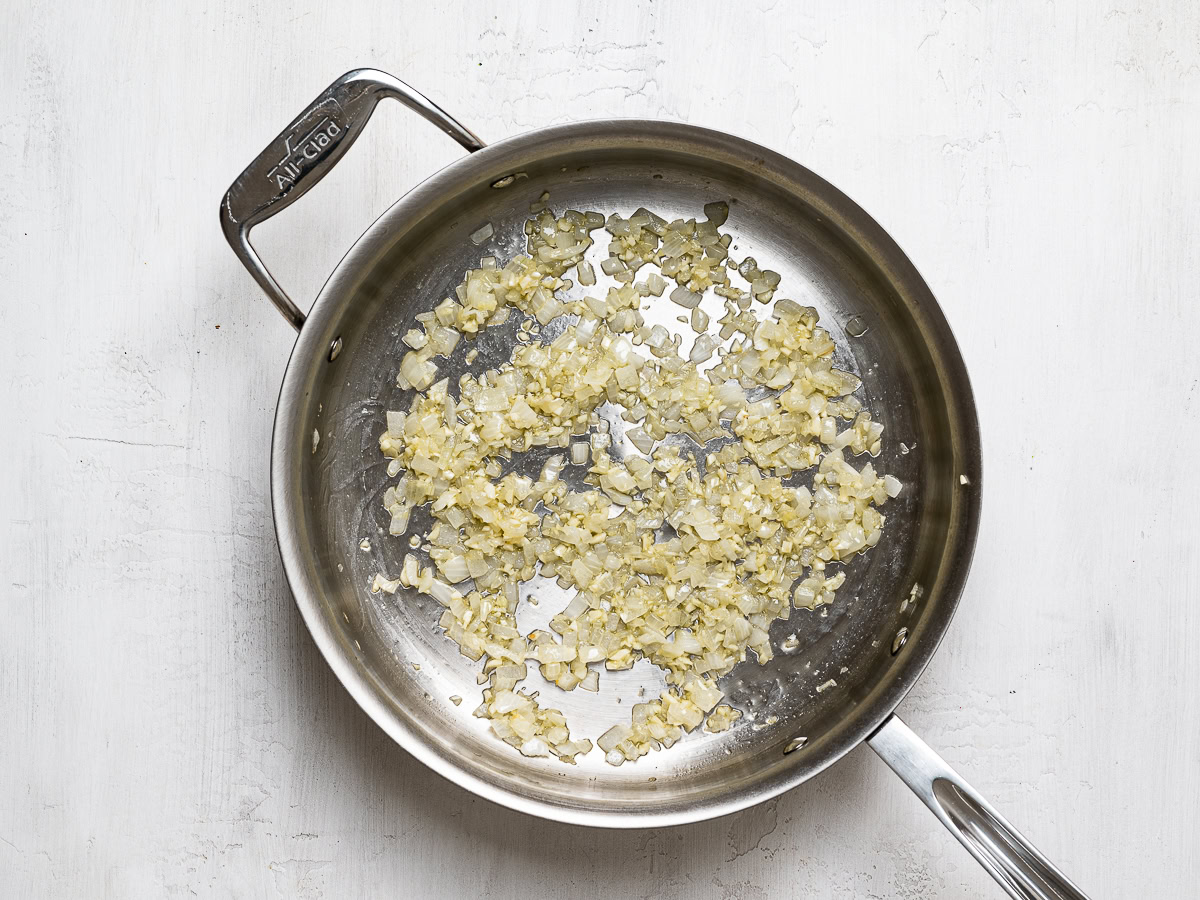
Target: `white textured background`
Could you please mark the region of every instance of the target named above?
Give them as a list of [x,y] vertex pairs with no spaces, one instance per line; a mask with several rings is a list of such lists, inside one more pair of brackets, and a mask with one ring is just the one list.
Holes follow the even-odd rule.
[[[658,832],[594,832],[550,825],[483,803],[427,771],[386,739],[340,688],[313,647],[289,598],[275,549],[267,492],[272,408],[293,335],[236,262],[217,229],[218,199],[237,173],[335,75],[372,64],[412,82],[488,140],[568,119],[627,115],[680,119],[729,131],[786,153],[841,186],[893,233],[939,295],[973,376],[985,441],[984,524],[967,595],[943,649],[901,712],[1095,898],[1189,898],[1200,881],[1200,629],[1195,468],[1200,334],[1200,16],[1190,0],[1168,3],[656,3],[607,13],[589,3],[440,4],[231,2],[115,4],[109,12],[8,1],[0,13],[0,327],[0,615],[0,895],[75,897],[269,896],[799,898],[1000,896],[970,858],[867,749],[780,800],[723,820]],[[311,298],[350,242],[395,197],[462,152],[432,128],[389,104],[335,174],[290,212],[256,231],[263,256],[296,298]]]

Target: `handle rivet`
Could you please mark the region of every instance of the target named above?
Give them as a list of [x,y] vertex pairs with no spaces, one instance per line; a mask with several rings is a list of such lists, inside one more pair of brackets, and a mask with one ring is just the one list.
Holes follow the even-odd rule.
[[785,747],[783,751],[784,755],[789,754],[803,747],[807,743],[808,739],[806,736],[800,736],[791,740]]
[[908,636],[908,627],[902,627],[896,634],[892,643],[891,652],[895,656],[905,644]]
[[343,344],[341,337],[339,336],[332,341],[330,347],[328,355],[328,359],[331,363],[340,355]]

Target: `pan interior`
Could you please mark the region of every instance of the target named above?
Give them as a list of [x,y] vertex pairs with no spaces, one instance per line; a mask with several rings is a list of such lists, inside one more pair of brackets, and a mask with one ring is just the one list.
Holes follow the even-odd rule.
[[[924,284],[883,232],[847,199],[808,171],[751,145],[688,128],[662,138],[630,122],[602,127],[569,126],[506,141],[444,170],[385,214],[347,256],[316,304],[288,368],[276,432],[275,492],[281,544],[292,587],[319,644],[344,681],[389,732],[434,767],[501,802],[553,817],[603,824],[665,822],[716,814],[766,798],[816,772],[854,745],[888,713],[922,668],[949,621],[973,541],[979,451],[969,393],[950,334]],[[529,205],[548,190],[551,207],[629,214],[642,205],[666,217],[701,217],[705,202],[728,200],[735,259],[750,255],[783,276],[777,295],[816,307],[838,345],[837,363],[863,379],[858,396],[886,429],[877,468],[901,479],[905,491],[883,508],[887,521],[880,546],[851,562],[835,604],[818,611],[794,610],[770,629],[777,657],[762,667],[752,657],[721,680],[721,688],[745,716],[728,732],[715,735],[699,730],[672,748],[613,769],[596,749],[572,767],[551,759],[527,759],[489,734],[486,721],[471,715],[480,700],[479,671],[437,627],[441,606],[416,593],[371,594],[367,586],[377,572],[394,575],[409,547],[407,539],[387,535],[388,515],[379,499],[390,482],[377,446],[387,409],[407,409],[411,398],[394,381],[412,318],[447,296],[482,256],[522,253]],[[614,723],[627,721],[632,704],[661,690],[660,672],[643,662],[627,673],[602,673],[600,695],[542,687],[541,703],[564,711],[574,736],[596,737]],[[509,357],[519,315],[474,342],[464,339],[440,373],[451,378],[495,367]],[[522,608],[522,627],[562,608],[568,598],[552,584],[535,585],[539,606]],[[496,236],[479,247],[468,236],[490,222]],[[548,452],[522,461],[525,472],[535,476]],[[429,517],[417,510],[410,528],[423,531]],[[670,319],[684,311],[659,298]],[[340,353],[330,362],[328,349],[340,337]],[[784,753],[797,737],[807,738],[800,749]],[[567,467],[578,487],[583,467]],[[594,233],[602,254],[607,235]]]

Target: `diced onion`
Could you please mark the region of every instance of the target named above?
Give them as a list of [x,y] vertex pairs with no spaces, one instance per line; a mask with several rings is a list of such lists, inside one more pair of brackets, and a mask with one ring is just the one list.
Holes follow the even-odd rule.
[[698,306],[702,298],[700,295],[688,290],[685,287],[681,286],[674,289],[670,295],[670,300],[681,306],[688,309],[693,309]]
[[470,235],[470,239],[474,244],[479,245],[484,243],[491,238],[494,232],[493,226],[489,221]]
[[703,210],[707,218],[716,226],[721,226],[727,221],[729,213],[729,207],[725,200],[704,205]]
[[701,334],[697,338],[689,355],[690,361],[694,363],[705,362],[711,358],[714,350],[720,343],[708,334]]
[[455,555],[440,563],[439,567],[446,580],[452,584],[458,583],[464,581],[470,577],[466,559],[464,557]]
[[[856,396],[860,379],[833,366],[834,343],[811,308],[775,296],[781,277],[748,257],[735,268],[749,290],[731,285],[730,236],[719,231],[730,211],[723,201],[704,206],[705,219],[665,219],[644,208],[627,217],[569,210],[556,218],[543,194],[526,225],[527,251],[504,264],[489,256],[406,335],[396,383],[413,394],[408,412],[388,411],[379,443],[392,482],[383,494],[391,535],[408,535],[410,522],[431,523],[410,539],[427,563],[408,553],[396,580],[378,573],[368,587],[376,593],[408,588],[442,604],[438,624],[466,657],[481,661],[484,701],[477,710],[496,736],[526,756],[573,761],[593,744],[571,734],[564,715],[517,688],[532,666],[559,690],[597,692],[600,668],[625,671],[643,658],[666,672],[667,690],[639,704],[596,741],[607,762],[617,766],[673,744],[701,725],[714,732],[729,729],[741,714],[726,703],[716,681],[751,653],[763,664],[773,657],[769,625],[795,607],[815,610],[833,602],[846,577],[840,564],[879,543],[886,524],[880,508],[902,491],[900,482],[860,457],[880,455],[884,432]],[[462,334],[475,335],[504,323],[515,309],[524,317],[507,362],[482,374],[440,379],[434,358],[456,353]],[[545,629],[524,635],[516,626],[522,585],[539,573],[574,594]],[[685,357],[680,336],[642,319],[643,296],[664,294],[671,280],[670,300],[692,312],[685,320],[697,335]],[[599,227],[611,237],[600,269],[618,282],[603,297],[571,298],[564,275],[574,266],[580,286],[595,285],[595,271],[584,258]],[[715,337],[699,304],[710,287],[726,304]],[[617,408],[634,453],[609,429],[610,409]],[[512,463],[524,453],[543,461],[536,479]],[[702,444],[703,467],[671,435]],[[772,316],[759,316],[753,301],[774,302]],[[489,224],[471,235],[479,243],[494,236]],[[580,468],[562,478],[567,461]],[[794,486],[798,474],[812,486]]]

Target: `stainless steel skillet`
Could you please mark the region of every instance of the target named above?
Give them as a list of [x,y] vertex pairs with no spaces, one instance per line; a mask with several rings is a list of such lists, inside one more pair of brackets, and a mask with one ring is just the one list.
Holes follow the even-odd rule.
[[[969,568],[980,513],[981,455],[977,420],[966,370],[946,321],[921,276],[883,229],[840,191],[788,158],[723,133],[663,121],[603,120],[547,128],[487,145],[422,96],[387,73],[367,69],[349,72],[324,91],[236,180],[221,204],[221,226],[238,256],[299,334],[281,388],[272,447],[272,497],[282,561],[299,609],[330,666],[367,713],[404,748],[442,775],[483,797],[524,812],[570,823],[612,827],[662,826],[702,820],[762,802],[811,777],[866,740],[1015,898],[1081,898],[1083,894],[892,713],[923,670],[949,625]],[[696,217],[707,201],[732,200],[729,224],[739,257],[750,254],[782,274],[781,294],[816,307],[840,346],[838,363],[861,376],[863,399],[886,428],[881,467],[906,483],[904,494],[885,509],[889,520],[880,546],[851,564],[837,602],[819,614],[798,610],[771,629],[780,653],[766,667],[744,662],[721,685],[746,717],[726,734],[695,733],[675,747],[615,770],[594,752],[575,766],[521,756],[488,734],[486,722],[470,715],[480,696],[474,666],[434,627],[441,609],[421,595],[371,595],[365,587],[377,571],[395,572],[409,544],[386,534],[388,517],[379,499],[388,481],[377,446],[384,411],[409,405],[394,381],[404,330],[452,289],[482,254],[509,256],[523,249],[528,205],[548,190],[554,208],[629,212],[642,205],[669,217]],[[380,98],[398,99],[473,151],[402,197],[364,233],[333,272],[307,316],[290,300],[247,242],[251,227],[287,207],[328,172],[352,144]],[[627,714],[649,672],[605,673],[601,695],[555,694],[575,734],[594,737]],[[517,322],[517,317],[457,352],[440,370],[451,377],[492,368],[508,357]],[[543,614],[560,604],[550,585],[539,585]],[[489,222],[496,237],[479,248],[468,237]],[[545,458],[532,453],[519,464],[536,473]]]

